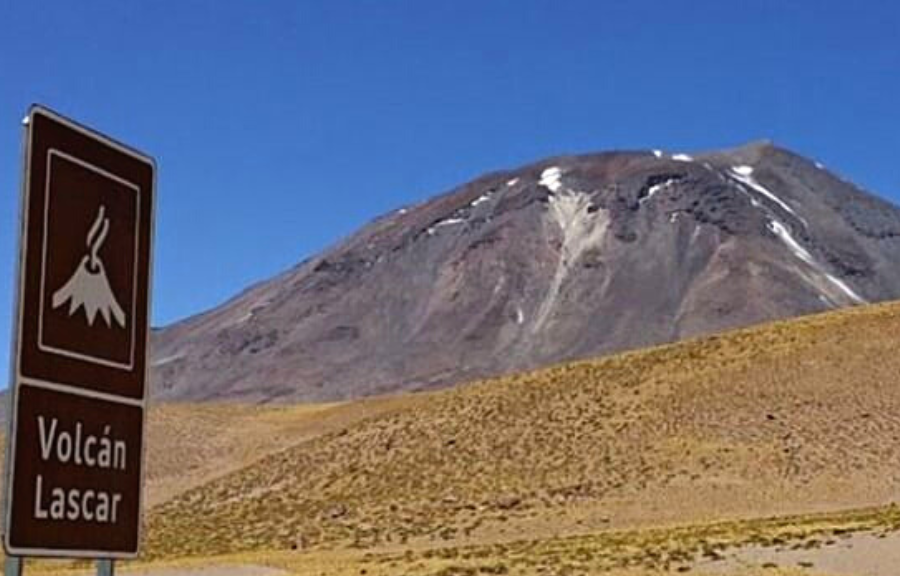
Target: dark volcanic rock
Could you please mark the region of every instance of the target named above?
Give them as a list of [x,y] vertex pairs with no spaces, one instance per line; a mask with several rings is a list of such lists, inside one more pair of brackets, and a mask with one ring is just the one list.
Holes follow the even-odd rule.
[[792,153],[764,143],[689,158],[649,152],[625,152],[555,158],[511,171],[487,175],[430,201],[383,216],[323,254],[249,290],[219,308],[158,331],[154,336],[153,385],[156,396],[170,399],[323,400],[444,386],[473,378],[536,367],[543,364],[665,342],[762,321],[900,297],[900,211]]

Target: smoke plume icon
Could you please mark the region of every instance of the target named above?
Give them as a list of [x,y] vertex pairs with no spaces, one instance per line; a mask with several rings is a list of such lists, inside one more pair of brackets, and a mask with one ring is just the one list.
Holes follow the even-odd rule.
[[99,251],[106,239],[109,229],[109,219],[105,215],[105,206],[101,205],[96,218],[87,235],[86,246],[88,251],[69,280],[51,296],[53,309],[57,309],[68,303],[68,314],[70,318],[83,308],[89,326],[93,326],[94,321],[98,314],[102,317],[108,327],[112,327],[113,319],[120,327],[125,328],[126,319],[125,313],[118,303],[109,283],[104,265],[99,255]]

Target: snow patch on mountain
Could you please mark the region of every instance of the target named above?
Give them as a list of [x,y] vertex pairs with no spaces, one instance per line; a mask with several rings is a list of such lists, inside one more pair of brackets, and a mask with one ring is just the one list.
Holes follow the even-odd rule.
[[[783,242],[795,256],[811,267],[818,276],[810,280],[834,305],[843,305],[842,300],[847,299],[856,304],[863,304],[868,302],[858,294],[844,282],[826,271],[824,267],[799,243],[782,223],[776,220],[771,220],[768,224],[768,229]],[[821,282],[823,278],[829,285],[823,286]],[[836,288],[839,294],[833,293]]]
[[782,223],[773,219],[768,224],[768,228],[780,239],[786,244],[793,254],[808,264],[818,266],[810,253],[794,239],[792,235]]
[[845,282],[831,275],[826,273],[826,278],[857,304],[865,304],[869,302],[862,297],[848,286]]
[[177,361],[185,356],[183,352],[173,354],[157,359],[153,360],[151,366],[157,367]]
[[225,325],[230,326],[237,326],[248,322],[261,311],[271,304],[271,300],[267,299],[261,299],[250,307],[245,313]]
[[676,161],[685,162],[693,162],[693,157],[687,154],[681,153],[672,156],[672,159]]
[[485,202],[489,201],[491,194],[489,193],[485,193],[470,203],[470,207],[475,207]]
[[553,166],[545,169],[542,173],[540,178],[539,185],[543,186],[549,189],[550,191],[556,193],[562,188],[561,177],[562,173],[560,168],[556,166]]
[[[557,301],[561,287],[571,268],[588,248],[601,246],[610,222],[609,214],[604,210],[590,211],[591,199],[589,195],[578,190],[564,189],[559,185],[554,189],[562,191],[550,198],[548,212],[550,222],[558,227],[563,235],[556,268],[548,290],[536,313],[532,331],[538,331],[545,323]],[[545,172],[551,185],[558,182],[558,172]]]
[[438,222],[433,225],[427,229],[427,234],[430,236],[435,234],[438,229],[443,227],[456,225],[466,222],[461,218],[452,217]]
[[655,184],[648,189],[647,195],[639,200],[639,204],[643,204],[651,199],[655,194],[664,189],[668,187],[674,183],[679,179],[676,178],[669,178],[663,182]]
[[754,169],[750,166],[743,165],[732,167],[730,171],[730,176],[735,180],[758,192],[777,204],[786,211],[795,216],[799,217],[790,205],[789,205],[775,194],[757,182],[752,176]]

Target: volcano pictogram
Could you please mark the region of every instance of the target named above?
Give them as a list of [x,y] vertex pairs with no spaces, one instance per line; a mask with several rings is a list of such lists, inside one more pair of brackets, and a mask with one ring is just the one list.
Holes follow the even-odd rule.
[[88,325],[92,327],[98,312],[108,327],[112,327],[113,319],[123,329],[126,324],[126,317],[113,292],[107,276],[105,267],[99,253],[109,231],[109,219],[105,215],[105,206],[101,205],[95,220],[88,233],[86,241],[87,254],[83,258],[70,279],[52,295],[52,305],[54,309],[60,308],[68,302],[68,314],[71,318],[83,307]]

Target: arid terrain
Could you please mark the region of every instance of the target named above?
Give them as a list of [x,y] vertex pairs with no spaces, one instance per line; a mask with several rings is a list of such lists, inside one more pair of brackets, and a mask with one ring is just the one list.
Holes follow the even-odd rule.
[[[168,500],[150,514],[149,554],[206,554],[258,549],[424,546],[501,541],[523,534],[540,538],[618,528],[836,510],[890,503],[900,491],[900,389],[896,386],[900,307],[892,304],[818,316],[598,360],[568,364],[397,401],[389,410],[300,442],[239,470]],[[240,518],[241,532],[228,530]]]
[[[900,212],[815,163],[763,141],[735,149],[689,156],[655,150],[553,158],[511,171],[489,174],[431,200],[385,215],[337,245],[218,307],[154,333],[154,407],[151,411],[146,529],[142,568],[170,575],[242,576],[256,573],[473,575],[480,574],[841,574],[894,576],[900,496],[900,303],[871,304],[897,297],[896,247],[900,234]],[[722,330],[778,319],[784,320],[729,332]]]
[[[682,343],[479,382],[444,391],[332,404],[257,407],[233,404],[159,404],[151,411],[148,485],[149,507],[142,570],[179,570],[215,565],[255,574],[260,566],[297,574],[656,574],[674,571],[707,574],[858,574],[854,572],[815,572],[817,553],[825,567],[862,552],[895,542],[900,524],[900,458],[900,356],[900,304],[892,303],[806,317]],[[37,570],[64,570],[56,563]]]
[[900,390],[899,386],[900,304],[890,303],[808,317],[596,360],[571,363],[437,392],[334,404],[269,407],[162,404],[152,410],[148,483],[150,504],[143,557],[144,567],[265,566],[297,574],[654,574],[672,571],[712,574],[858,574],[852,571],[816,572],[816,565],[846,567],[846,558],[896,542],[900,514]]

